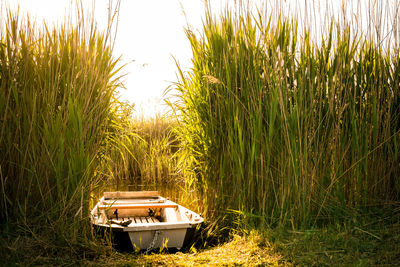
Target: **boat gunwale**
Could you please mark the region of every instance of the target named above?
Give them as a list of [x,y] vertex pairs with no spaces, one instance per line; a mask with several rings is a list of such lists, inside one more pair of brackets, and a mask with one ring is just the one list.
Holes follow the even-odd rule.
[[193,224],[189,222],[160,222],[156,223],[137,224],[134,226],[121,226],[116,224],[110,223],[112,224],[98,224],[94,223],[94,225],[101,227],[110,228],[117,231],[122,232],[134,232],[145,231],[160,230],[179,229],[183,229],[192,228]]
[[134,209],[153,208],[178,208],[179,204],[175,203],[171,201],[166,202],[168,203],[151,203],[153,202],[145,203],[124,203],[118,204],[120,203],[115,203],[108,205],[106,204],[98,205],[99,210],[116,209]]
[[[163,208],[167,209],[172,208],[186,214],[188,212],[195,216],[196,218],[195,220],[189,219],[188,221],[168,222],[161,222],[141,224],[136,224],[133,226],[121,226],[117,224],[111,223],[110,224],[98,223],[97,215],[98,211],[103,211],[107,209],[118,209],[124,206],[112,205],[106,207],[100,206],[102,202],[106,201],[104,195],[95,205],[91,212],[92,218],[92,224],[99,227],[111,228],[115,231],[122,232],[133,232],[148,231],[157,230],[180,229],[185,229],[192,228],[195,226],[204,222],[204,219],[201,215],[186,208],[181,205],[169,200],[165,200],[169,204],[163,203],[154,203],[148,202],[152,205],[157,204],[157,208]],[[126,207],[127,208],[145,208],[150,205],[146,206],[138,203],[136,206]],[[164,199],[163,197],[159,196],[157,197]]]

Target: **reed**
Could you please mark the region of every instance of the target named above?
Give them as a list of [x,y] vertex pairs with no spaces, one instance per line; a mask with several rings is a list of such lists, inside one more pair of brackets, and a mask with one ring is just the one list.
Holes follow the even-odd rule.
[[104,177],[112,187],[117,189],[125,188],[129,185],[160,184],[172,183],[184,180],[182,174],[179,174],[180,145],[178,141],[174,130],[176,123],[172,119],[159,115],[152,118],[135,118],[132,114],[132,107],[125,105],[125,108],[116,113],[112,121],[115,126],[110,127],[113,131],[108,133],[107,144],[103,147],[104,155],[101,172]]
[[[360,34],[360,28],[345,17],[336,19],[328,11],[322,31],[310,28],[317,23],[303,14],[295,14],[291,17],[284,16],[285,8],[276,5],[272,10],[253,12],[248,8],[241,6],[234,10],[228,8],[217,17],[208,9],[205,15],[202,32],[197,35],[189,29],[185,30],[193,52],[193,69],[185,74],[178,65],[180,81],[176,84],[179,100],[172,104],[181,116],[180,139],[186,150],[186,163],[187,181],[201,191],[206,217],[223,221],[222,225],[238,227],[234,224],[262,227],[266,225],[289,225],[293,227],[308,227],[322,223],[342,222],[355,217],[359,211],[375,206],[389,205],[399,200],[400,193],[399,174],[400,103],[399,78],[400,65],[396,30],[386,40],[382,40],[384,30],[376,24],[365,34]],[[398,3],[389,6],[394,31],[399,20]],[[366,12],[370,15],[381,9],[371,5]],[[322,32],[322,39],[314,38],[313,32]],[[355,11],[349,8],[344,13]]]
[[[100,151],[110,125],[110,120],[119,104],[114,97],[114,91],[119,86],[118,59],[113,58],[109,43],[110,33],[98,33],[93,20],[83,17],[82,9],[78,9],[77,24],[70,19],[60,26],[51,28],[46,25],[39,27],[28,16],[22,17],[17,13],[8,10],[1,29],[0,44],[0,167],[0,221],[2,225],[8,225],[9,235],[23,235],[32,236],[39,240],[41,236],[49,236],[52,243],[64,247],[73,247],[72,251],[91,242],[91,231],[88,222],[88,212],[91,199],[90,194],[100,177],[96,171]],[[38,242],[46,248],[45,242]]]

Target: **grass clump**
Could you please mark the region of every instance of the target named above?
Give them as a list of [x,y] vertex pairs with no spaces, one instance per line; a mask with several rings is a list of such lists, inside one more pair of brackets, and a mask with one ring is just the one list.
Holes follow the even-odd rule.
[[[119,85],[117,63],[108,44],[109,34],[98,33],[94,21],[83,17],[80,8],[76,25],[70,19],[58,27],[50,28],[45,24],[40,28],[28,17],[23,17],[8,10],[0,34],[0,152],[0,218],[2,243],[11,244],[25,237],[36,244],[38,254],[51,255],[65,249],[72,255],[86,248],[88,254],[97,247],[91,244],[92,233],[88,221],[88,212],[91,199],[90,195],[99,177],[95,171],[97,166],[99,152],[103,143],[113,110],[119,104],[115,102],[114,93]],[[10,256],[11,245],[2,247],[1,254],[6,257]]]
[[102,175],[115,187],[131,185],[140,185],[181,183],[183,179],[182,174],[179,174],[180,146],[175,132],[176,124],[172,119],[159,115],[153,118],[136,118],[132,116],[132,108],[128,105],[124,104],[124,109],[117,112],[111,122],[115,125],[109,133],[107,145],[103,147],[104,156]]
[[[180,72],[180,80],[177,86],[180,99],[174,106],[180,111],[182,124],[181,133],[182,142],[187,150],[188,172],[192,172],[188,182],[196,185],[202,193],[206,217],[223,219],[223,225],[238,227],[245,225],[256,227],[287,225],[295,228],[343,222],[352,219],[373,206],[392,208],[397,205],[400,193],[399,174],[400,103],[399,82],[400,60],[396,43],[385,43],[375,33],[362,35],[351,29],[353,25],[345,21],[339,23],[329,16],[321,43],[311,38],[309,24],[300,29],[297,19],[252,12],[244,7],[233,11],[227,9],[216,18],[209,9],[205,16],[202,33],[198,36],[190,30],[186,30],[193,54],[193,69],[187,73]],[[396,15],[396,4],[392,5],[392,14]]]

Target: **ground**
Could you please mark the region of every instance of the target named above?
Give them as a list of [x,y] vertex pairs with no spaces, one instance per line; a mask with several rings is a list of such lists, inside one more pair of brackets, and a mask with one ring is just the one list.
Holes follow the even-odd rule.
[[[156,251],[149,255],[145,255],[132,252],[119,252],[109,248],[94,248],[90,251],[85,248],[81,248],[81,252],[75,254],[48,242],[37,238],[20,237],[13,240],[1,239],[0,255],[3,266],[400,266],[400,223],[394,223],[380,228],[363,228],[359,226],[349,227],[338,226],[304,231],[292,231],[285,229],[271,229],[263,232],[253,231],[239,235],[231,235],[228,241],[215,246],[207,246],[203,248],[191,248],[184,252],[169,253]],[[99,246],[95,242],[92,246]]]
[[109,259],[99,259],[95,264],[103,265],[126,266],[286,266],[292,264],[285,261],[282,256],[278,254],[264,238],[254,232],[247,237],[242,237],[238,235],[233,236],[231,241],[225,243],[215,247],[199,250],[192,248],[189,252],[183,253],[182,252],[172,253],[159,252],[148,255],[118,254],[114,254],[115,259]]
[[193,249],[185,253],[154,253],[150,255],[119,253],[114,253],[112,257],[106,258],[100,258],[88,265],[99,266],[103,265],[112,266],[400,266],[400,225],[396,224],[387,227],[384,231],[374,232],[373,229],[366,230],[356,227],[346,229],[333,227],[316,230],[302,231],[271,230],[262,234],[253,231],[245,236],[233,235],[231,240],[218,246],[202,249]]

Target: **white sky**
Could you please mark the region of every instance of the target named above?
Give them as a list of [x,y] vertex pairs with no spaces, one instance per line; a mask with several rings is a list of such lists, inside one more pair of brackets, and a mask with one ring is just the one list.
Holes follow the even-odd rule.
[[[200,0],[122,0],[119,17],[117,36],[114,49],[114,57],[122,56],[122,63],[128,63],[124,70],[127,74],[124,79],[125,88],[120,92],[123,99],[135,104],[136,115],[153,116],[158,112],[163,112],[168,109],[163,100],[163,91],[176,80],[176,68],[173,55],[186,70],[191,66],[191,51],[189,42],[184,32],[186,21],[182,8],[186,14],[188,22],[196,29],[201,29],[201,18],[204,13],[204,2]],[[71,0],[1,0],[2,4],[6,3],[13,8],[19,5],[22,13],[28,12],[30,16],[35,17],[38,23],[44,20],[48,23],[62,22],[64,17],[70,13]],[[109,0],[96,0],[95,5],[95,18],[100,28],[105,27],[107,21]],[[92,0],[83,0],[84,4],[91,8]],[[217,0],[216,3],[226,2]]]
[[[114,57],[122,56],[122,63],[129,63],[123,70],[127,74],[125,78],[126,90],[122,89],[121,94],[122,98],[136,105],[136,116],[142,115],[146,117],[165,112],[168,108],[163,100],[163,92],[171,83],[176,81],[176,68],[173,56],[177,59],[181,66],[187,71],[191,66],[191,51],[189,42],[185,35],[186,19],[193,29],[201,29],[202,19],[204,12],[204,0],[121,0],[118,29],[114,50]],[[344,0],[328,2],[314,0],[310,0],[312,8],[304,12],[304,2],[300,0],[271,0],[266,3],[266,8],[271,11],[277,10],[277,6],[286,5],[285,10],[300,11],[300,21],[309,22],[312,30],[316,30],[320,27],[325,28],[327,10],[330,17],[334,13],[339,16],[342,3],[351,3],[352,7],[351,11],[357,12],[360,3],[371,3],[371,1]],[[0,0],[2,9],[7,4],[15,8],[18,4],[22,13],[28,12],[30,16],[36,17],[38,23],[44,19],[49,23],[62,22],[64,17],[70,13],[71,0]],[[95,18],[100,28],[105,27],[107,21],[109,0],[95,0]],[[217,13],[228,4],[234,5],[237,0],[209,0],[212,6],[212,10]],[[366,22],[372,19],[364,16],[355,24],[364,23],[361,27],[363,31],[367,27]],[[91,7],[94,0],[82,0],[86,7]],[[388,5],[393,5],[398,0],[381,0]],[[259,6],[266,1],[258,0],[249,0]],[[324,8],[324,4],[334,5],[337,12],[329,9],[333,7]],[[382,17],[388,17],[391,21],[391,15],[386,14]],[[360,9],[365,10],[365,6]],[[186,13],[185,17],[182,10]]]

